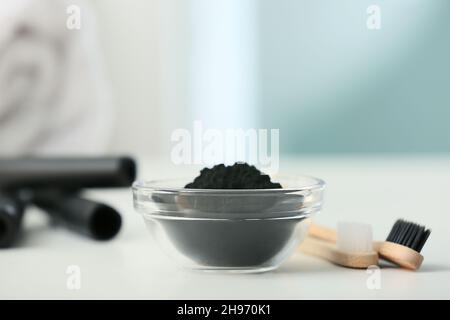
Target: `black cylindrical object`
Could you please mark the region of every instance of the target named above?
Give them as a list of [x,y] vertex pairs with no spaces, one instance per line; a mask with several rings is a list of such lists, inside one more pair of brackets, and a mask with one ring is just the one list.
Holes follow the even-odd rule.
[[24,210],[25,204],[17,197],[12,195],[6,194],[0,194],[0,248],[4,248],[9,247],[13,244],[17,237],[20,231]]
[[55,221],[75,231],[88,236],[97,240],[108,240],[114,237],[119,231],[121,227],[122,221],[120,214],[113,208],[105,204],[82,198],[75,194],[71,194],[54,191],[35,192],[32,198],[33,203],[50,214]]
[[0,190],[16,190],[20,188],[46,188],[72,190],[78,190],[84,188],[125,187],[130,186],[135,178],[136,172],[136,166],[133,159],[127,157],[75,158],[28,158],[0,159]]

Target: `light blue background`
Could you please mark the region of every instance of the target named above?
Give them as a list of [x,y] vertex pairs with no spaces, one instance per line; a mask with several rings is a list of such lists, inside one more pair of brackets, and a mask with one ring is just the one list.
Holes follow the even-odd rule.
[[[450,0],[411,0],[377,1],[343,0],[339,1],[319,0],[263,0],[258,2],[258,111],[262,127],[280,129],[281,151],[287,153],[391,152],[395,153],[450,152]],[[376,3],[381,9],[381,30],[370,30],[366,27],[367,7]]]

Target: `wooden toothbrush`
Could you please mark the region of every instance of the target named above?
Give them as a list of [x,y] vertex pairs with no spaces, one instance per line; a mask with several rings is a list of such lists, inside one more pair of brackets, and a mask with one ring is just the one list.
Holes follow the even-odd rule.
[[[368,268],[369,266],[378,264],[378,254],[373,250],[372,243],[372,234],[370,225],[356,224],[351,224],[351,228],[346,224],[339,224],[337,232],[332,233],[327,232],[326,228],[318,227],[316,232],[321,237],[307,236],[298,249],[303,253],[319,257],[338,265],[351,268]],[[333,236],[333,240],[325,235],[329,235],[328,234]],[[361,239],[362,235],[366,239]],[[356,239],[360,241],[353,241]]]
[[[424,259],[420,252],[428,238],[432,230],[411,222],[399,219],[394,224],[386,240],[373,242],[373,249],[378,253],[380,257],[406,269],[415,270],[419,269]],[[330,228],[311,223],[309,230],[308,237],[322,240],[331,243],[336,243],[338,239],[338,232]]]

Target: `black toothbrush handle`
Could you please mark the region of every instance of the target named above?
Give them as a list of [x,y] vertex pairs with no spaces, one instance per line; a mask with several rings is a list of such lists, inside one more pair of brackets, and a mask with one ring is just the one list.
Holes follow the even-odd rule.
[[126,157],[76,158],[64,157],[59,158],[22,158],[0,159],[0,190],[15,190],[27,188],[46,188],[70,190],[77,190],[85,188],[126,187],[130,186],[135,178],[136,172],[136,166],[133,159]]
[[24,208],[25,210],[25,204],[16,196],[4,193],[0,193],[0,248],[6,248],[12,246],[17,238],[20,231],[23,218]]
[[65,226],[72,230],[97,240],[108,240],[114,237],[120,230],[122,223],[122,219],[119,213],[114,209],[106,204],[82,198],[76,194],[72,194],[55,191],[35,192],[32,198],[32,202],[37,206],[47,212],[56,222]]

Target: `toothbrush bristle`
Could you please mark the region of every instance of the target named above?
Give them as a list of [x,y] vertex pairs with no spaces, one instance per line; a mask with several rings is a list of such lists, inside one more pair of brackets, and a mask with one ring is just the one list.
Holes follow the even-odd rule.
[[347,252],[355,253],[372,252],[373,250],[373,244],[372,229],[371,225],[367,224],[350,222],[339,222],[337,228],[337,249]]
[[400,219],[395,222],[386,240],[387,241],[403,245],[412,249],[420,253],[431,232],[431,230],[424,227],[415,223]]

